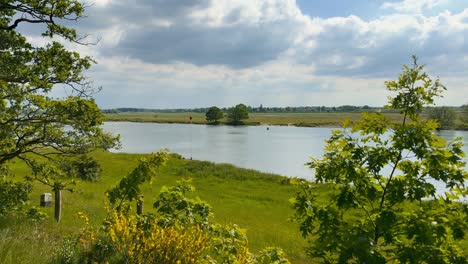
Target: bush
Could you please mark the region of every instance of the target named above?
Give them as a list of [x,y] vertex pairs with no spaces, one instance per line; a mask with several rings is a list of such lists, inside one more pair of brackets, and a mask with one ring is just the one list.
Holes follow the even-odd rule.
[[61,161],[60,166],[66,175],[71,178],[77,177],[83,180],[88,181],[95,182],[99,180],[102,172],[102,169],[100,165],[94,158],[83,155],[73,160],[65,160]]
[[429,109],[429,118],[438,121],[439,125],[439,129],[451,129],[455,127],[456,117],[457,117],[455,112],[452,108],[448,107],[437,107]]
[[32,186],[28,183],[14,182],[0,179],[0,216],[4,216],[21,210],[24,205],[29,201],[29,195],[32,190]]

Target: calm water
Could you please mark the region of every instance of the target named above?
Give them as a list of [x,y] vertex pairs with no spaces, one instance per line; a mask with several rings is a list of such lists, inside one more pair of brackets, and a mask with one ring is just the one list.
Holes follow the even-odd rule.
[[[174,124],[137,123],[129,122],[107,122],[104,126],[104,130],[121,135],[122,148],[117,152],[146,153],[155,152],[161,149],[168,148],[172,152],[178,153],[187,158],[192,158],[198,160],[206,160],[221,163],[230,163],[243,168],[250,168],[265,172],[269,172],[282,175],[311,179],[313,174],[312,170],[303,165],[313,157],[323,156],[324,140],[330,137],[332,128],[309,128],[278,126],[236,126],[217,126]],[[464,138],[464,151],[468,154],[468,131],[443,131],[439,134],[447,140],[452,140],[460,136]]]

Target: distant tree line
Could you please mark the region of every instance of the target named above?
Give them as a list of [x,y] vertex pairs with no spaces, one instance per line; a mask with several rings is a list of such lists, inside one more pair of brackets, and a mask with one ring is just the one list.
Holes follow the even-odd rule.
[[[247,111],[251,113],[293,113],[336,112],[351,112],[386,111],[381,107],[371,107],[366,105],[362,106],[354,106],[350,105],[336,106],[331,107],[327,106],[313,106],[283,107],[265,107],[262,105],[258,106],[260,107],[246,106]],[[134,112],[146,112],[169,113],[179,113],[188,112],[201,113],[205,113],[211,108],[209,107],[205,108],[187,108],[165,109],[158,109],[136,108],[125,108],[103,109],[102,111],[105,113]],[[224,108],[219,108],[222,112],[226,113],[232,108],[226,107],[222,107]]]
[[445,106],[439,107],[432,107],[427,109],[427,113],[429,118],[438,121],[439,124],[438,129],[455,129],[453,128],[462,129],[468,129],[468,104],[460,107],[449,107]]
[[[374,107],[366,105],[362,106],[345,105],[339,106],[313,106],[283,107],[265,107],[262,105],[255,107],[240,104],[233,107],[226,107],[220,108],[215,106],[207,108],[188,108],[166,109],[129,108],[104,109],[102,112],[112,114],[134,112],[163,113],[185,113],[189,112],[196,113],[206,113],[206,120],[210,123],[217,123],[226,116],[231,124],[242,124],[241,120],[248,118],[248,113],[317,113],[364,112],[398,113],[400,110],[393,109],[389,109],[382,107]],[[421,114],[426,116],[439,122],[439,129],[468,129],[468,104],[460,106],[427,107]]]

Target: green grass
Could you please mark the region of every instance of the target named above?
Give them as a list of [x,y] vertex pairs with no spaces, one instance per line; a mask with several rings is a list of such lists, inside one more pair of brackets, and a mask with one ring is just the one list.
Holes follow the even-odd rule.
[[[268,246],[277,246],[283,248],[293,263],[308,263],[304,250],[306,242],[300,235],[297,224],[287,220],[294,213],[288,200],[295,194],[295,187],[289,184],[288,178],[262,173],[252,170],[237,168],[231,165],[171,158],[166,167],[162,168],[152,184],[145,185],[142,190],[145,197],[145,212],[152,211],[152,206],[162,186],[173,185],[179,180],[192,177],[192,183],[197,189],[196,195],[211,205],[214,216],[212,221],[225,224],[234,223],[247,230],[251,251],[256,252]],[[53,220],[53,208],[44,209],[51,217],[43,223],[35,223],[13,217],[0,220],[0,263],[16,263],[20,258],[22,263],[45,263],[50,260],[53,250],[63,238],[77,233],[84,225],[76,216],[77,212],[84,212],[89,216],[92,224],[96,226],[100,225],[106,214],[107,201],[104,192],[117,184],[122,176],[126,175],[136,166],[141,155],[133,154],[115,154],[104,152],[98,152],[93,154],[100,162],[103,169],[102,179],[98,183],[82,182],[76,187],[77,192],[73,193],[63,192],[63,215],[62,222],[58,224]],[[38,205],[40,193],[51,192],[50,188],[37,184],[32,195],[32,203]],[[14,170],[20,177],[28,173],[27,168],[21,163],[17,163]],[[322,187],[318,189],[326,195],[327,190]]]
[[[213,222],[225,224],[234,223],[247,230],[251,252],[256,252],[268,246],[276,246],[283,249],[292,263],[312,263],[305,254],[306,241],[301,237],[297,224],[288,220],[294,213],[288,200],[295,195],[296,187],[290,184],[289,178],[263,173],[226,164],[216,164],[209,162],[185,160],[172,157],[166,166],[160,169],[152,184],[143,185],[142,191],[145,196],[145,212],[153,211],[152,206],[163,185],[172,186],[179,180],[190,178],[197,190],[195,194],[211,205],[214,215]],[[114,186],[138,164],[138,159],[145,155],[120,153],[96,152],[93,156],[100,161],[104,173],[99,183],[81,182],[76,187],[76,193],[63,192],[63,217],[61,223],[56,223],[53,218],[53,208],[44,208],[50,217],[46,221],[38,223],[16,217],[0,218],[0,263],[50,263],[55,248],[66,238],[77,234],[85,224],[75,215],[79,212],[84,212],[90,217],[91,225],[99,227],[106,215],[107,199],[104,192]],[[50,188],[37,183],[32,194],[32,204],[38,205],[40,193],[51,192]],[[332,190],[325,185],[317,185],[316,189],[324,203]],[[27,167],[19,162],[13,165],[18,179],[29,173]],[[468,240],[463,240],[463,245],[468,249]]]
[[[348,113],[249,113],[249,119],[243,121],[247,125],[286,125],[307,127],[326,126],[340,126],[345,119],[348,118],[353,122],[361,120],[361,113]],[[189,116],[193,117],[192,122],[196,124],[206,124],[205,115],[204,113],[154,113],[143,112],[139,113],[127,113],[105,114],[105,121],[121,121],[142,122],[165,123],[190,123]],[[384,113],[392,122],[397,122],[401,119],[401,115],[394,113]],[[220,123],[225,125],[229,122],[225,117]]]

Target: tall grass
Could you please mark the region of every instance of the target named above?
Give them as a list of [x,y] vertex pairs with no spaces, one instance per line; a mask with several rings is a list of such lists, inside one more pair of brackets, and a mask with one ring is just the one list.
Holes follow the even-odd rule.
[[[153,183],[143,186],[142,191],[145,201],[145,212],[156,212],[151,208],[163,185],[170,186],[182,179],[191,178],[193,184],[197,189],[196,195],[211,205],[214,216],[212,221],[224,224],[234,223],[247,230],[250,249],[255,253],[268,246],[276,246],[283,249],[292,263],[311,263],[305,254],[306,241],[301,237],[297,224],[288,220],[294,213],[288,200],[298,191],[288,178],[237,167],[227,164],[217,164],[209,162],[186,160],[173,156],[165,167],[161,168]],[[103,169],[103,174],[99,182],[82,182],[77,185],[74,193],[63,192],[63,216],[61,224],[53,220],[53,207],[44,209],[51,217],[43,222],[37,223],[18,217],[0,218],[0,263],[49,263],[53,257],[54,250],[63,239],[77,234],[84,224],[77,216],[77,212],[83,212],[89,216],[91,224],[99,227],[106,216],[105,206],[109,206],[104,192],[114,186],[138,164],[138,159],[145,155],[120,153],[97,152],[92,155],[99,161]],[[50,188],[36,183],[32,196],[32,205],[38,205],[40,193],[51,192]],[[315,189],[325,204],[333,190],[328,185],[317,185]],[[21,163],[16,163],[15,170],[19,179],[28,173],[28,169]],[[468,239],[464,239],[463,244],[468,249]]]
[[[211,205],[214,216],[212,221],[224,224],[234,223],[247,230],[251,251],[256,252],[268,246],[282,247],[293,263],[307,263],[303,248],[307,245],[300,235],[296,224],[288,220],[293,211],[288,201],[295,193],[295,187],[291,185],[288,178],[235,167],[227,164],[215,164],[210,162],[186,160],[172,156],[165,168],[161,168],[153,183],[143,186],[142,191],[145,197],[145,212],[154,212],[152,206],[163,185],[174,185],[178,180],[190,178],[197,189],[196,195]],[[53,219],[53,208],[43,209],[52,217],[41,223],[36,223],[19,218],[1,219],[0,224],[0,263],[30,263],[47,263],[53,256],[53,249],[65,238],[77,233],[84,225],[76,216],[79,211],[89,215],[92,225],[99,226],[106,215],[107,199],[104,192],[116,185],[122,176],[126,175],[136,166],[141,155],[120,153],[96,152],[94,156],[100,163],[103,169],[103,174],[99,182],[79,182],[74,193],[63,192],[63,217],[61,223],[55,223]],[[32,205],[38,205],[40,193],[51,192],[50,188],[36,183],[32,197]],[[15,170],[19,179],[29,171],[20,163],[16,163]],[[325,193],[327,188],[319,188]]]

